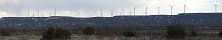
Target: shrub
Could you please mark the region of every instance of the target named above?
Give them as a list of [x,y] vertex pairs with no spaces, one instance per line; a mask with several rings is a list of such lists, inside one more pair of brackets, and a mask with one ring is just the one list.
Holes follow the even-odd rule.
[[184,28],[179,25],[174,25],[176,26],[168,26],[167,29],[167,38],[185,38],[186,32],[185,34]]
[[196,31],[192,31],[190,34],[190,36],[197,36],[197,35]]
[[82,30],[82,31],[84,35],[94,35],[95,33],[95,31],[93,27],[87,27]]
[[50,29],[49,27],[47,31],[43,33],[42,38],[42,40],[49,40],[60,39],[65,40],[70,39],[72,34],[68,31],[61,28],[56,28],[50,27]]
[[0,35],[3,36],[10,36],[11,35],[10,32],[6,31],[0,31]]
[[123,35],[126,37],[135,37],[136,35],[136,33],[134,32],[123,32]]
[[222,31],[220,31],[218,36],[221,37],[222,37]]

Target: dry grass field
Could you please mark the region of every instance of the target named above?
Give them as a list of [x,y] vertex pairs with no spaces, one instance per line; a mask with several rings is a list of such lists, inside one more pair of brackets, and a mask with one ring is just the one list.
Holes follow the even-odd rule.
[[[166,30],[135,30],[131,31],[136,33],[135,35],[137,36],[133,37],[126,37],[122,34],[126,31],[124,30],[111,30],[105,29],[107,30],[100,29],[102,30],[97,29],[95,30],[96,34],[90,36],[88,35],[84,35],[81,30],[77,31],[70,30],[68,31],[72,32],[72,36],[71,36],[70,40],[222,40],[222,38],[220,37],[218,37],[218,32],[219,34],[220,30],[195,30],[196,31],[198,36],[194,37],[187,37],[184,39],[167,39],[166,36],[167,32],[166,34]],[[43,34],[46,30],[27,30],[17,31],[18,30],[10,32],[12,34],[9,36],[0,36],[0,40],[40,40]],[[189,31],[194,31],[192,30],[185,30],[188,35],[191,32]]]
[[[140,37],[130,37],[116,36],[111,37],[105,36],[71,36],[73,37],[69,40],[222,40],[222,38],[220,37],[187,37],[184,39],[167,39],[164,37],[150,37],[146,36]],[[0,40],[40,40],[41,36],[2,36],[1,35]]]
[[[106,37],[92,36],[72,36],[70,40],[147,40],[150,38],[140,37]],[[3,37],[4,36],[0,37],[0,40],[40,40],[41,36],[5,36]]]

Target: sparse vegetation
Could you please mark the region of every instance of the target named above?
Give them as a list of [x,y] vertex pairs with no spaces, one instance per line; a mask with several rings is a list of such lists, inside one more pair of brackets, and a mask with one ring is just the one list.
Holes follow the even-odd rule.
[[59,39],[66,40],[71,38],[71,33],[68,31],[61,28],[55,28],[51,27],[47,29],[49,30],[45,32],[44,32],[42,36],[42,39],[40,40],[48,40]]
[[185,32],[183,27],[179,25],[176,25],[172,26],[168,26],[167,29],[167,38],[175,38],[178,39],[176,38],[182,39],[180,38],[185,38],[186,33]]
[[94,35],[95,33],[95,31],[93,27],[87,27],[83,29],[82,32],[84,35]]

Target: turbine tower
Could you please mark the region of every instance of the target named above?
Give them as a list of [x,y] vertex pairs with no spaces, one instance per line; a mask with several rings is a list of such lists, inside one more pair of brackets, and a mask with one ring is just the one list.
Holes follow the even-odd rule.
[[44,17],[44,14],[41,13],[41,17]]
[[148,12],[147,4],[145,10],[145,15],[147,15],[147,10]]
[[37,10],[38,14],[38,18],[40,16],[39,13],[40,13],[38,8]]
[[215,14],[217,11],[217,2],[218,1],[214,0],[214,8]]
[[158,14],[160,14],[160,6],[158,6],[157,9]]
[[171,5],[170,4],[170,8],[171,16],[173,13],[173,7],[175,6]]
[[100,7],[100,12],[102,18],[103,16],[103,11]]
[[54,11],[54,15],[55,17],[57,13],[57,9],[55,7]]
[[113,10],[111,10],[111,16],[113,16]]
[[122,9],[122,15],[124,15],[124,9]]
[[172,16],[173,14],[173,8],[174,6],[172,1],[173,1],[175,0],[171,0],[169,5],[170,7],[170,12]]
[[184,0],[185,4],[184,5],[184,13],[186,13],[186,0]]
[[213,5],[216,7],[214,8],[216,13],[217,11],[217,4]]
[[147,0],[146,3],[145,11],[145,15],[148,15],[148,7],[147,7],[149,3],[149,0]]
[[130,11],[129,13],[131,17],[132,13],[132,12]]
[[32,17],[35,17],[35,13],[34,14],[33,12]]
[[51,12],[49,16],[51,16],[52,13]]
[[78,15],[81,15],[80,9],[78,9]]
[[27,14],[29,18],[30,10],[28,8],[27,12],[28,10],[28,14]]
[[134,8],[134,15],[136,15],[136,8]]
[[121,15],[121,12],[118,13]]

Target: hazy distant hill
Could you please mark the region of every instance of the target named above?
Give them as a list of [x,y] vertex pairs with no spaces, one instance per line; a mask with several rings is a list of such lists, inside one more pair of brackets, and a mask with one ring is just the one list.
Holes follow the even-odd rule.
[[84,18],[68,17],[64,16],[60,16],[42,17],[2,17],[0,23],[0,27],[6,27],[23,28],[34,28],[47,27],[51,26],[66,27],[74,27],[89,26],[106,27],[144,27],[148,28],[161,27],[168,25],[175,25],[180,24],[188,27],[191,28],[195,27],[196,28],[214,28],[214,26],[222,26],[221,24],[222,22],[222,13],[180,13],[182,14],[174,15],[131,15],[133,16],[127,15],[120,16],[108,17],[100,17]]

